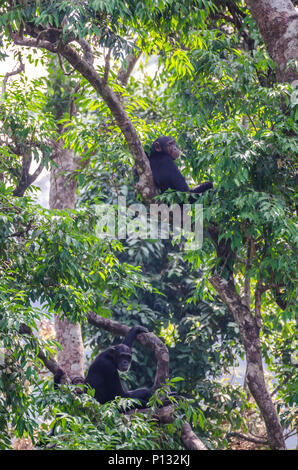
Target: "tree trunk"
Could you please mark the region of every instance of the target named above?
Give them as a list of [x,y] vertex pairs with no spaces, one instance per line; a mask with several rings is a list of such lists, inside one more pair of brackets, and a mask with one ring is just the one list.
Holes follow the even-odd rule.
[[290,0],[246,0],[253,17],[256,22],[261,33],[267,49],[270,56],[277,66],[277,79],[279,83],[288,82],[292,82],[298,79],[298,73],[292,68],[287,68],[287,63],[291,60],[297,60],[298,56],[298,14],[293,4]]
[[[54,157],[53,159],[57,167],[52,167],[50,178],[50,197],[49,204],[51,209],[72,209],[75,207],[77,183],[75,179],[70,177],[68,173],[75,169],[75,164],[73,151],[68,149],[63,149],[63,140],[55,141]],[[56,338],[62,347],[62,351],[58,351],[58,361],[59,365],[66,373],[70,380],[78,376],[84,377],[84,353],[81,330],[80,324],[75,324],[71,323],[66,319],[61,320],[57,315],[55,319]]]
[[228,306],[239,328],[240,335],[246,352],[247,368],[247,381],[249,389],[257,404],[263,417],[266,427],[269,444],[271,449],[278,450],[285,450],[285,443],[283,435],[283,431],[276,411],[273,403],[266,386],[262,361],[261,344],[260,344],[258,319],[254,316],[242,301],[236,290],[233,279],[228,281],[215,274],[210,281],[217,291],[224,303]]

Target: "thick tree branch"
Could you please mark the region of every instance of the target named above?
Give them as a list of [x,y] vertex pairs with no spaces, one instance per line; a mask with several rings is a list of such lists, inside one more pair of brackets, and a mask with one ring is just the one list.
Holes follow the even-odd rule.
[[93,61],[93,56],[91,48],[88,43],[85,39],[81,39],[77,41],[80,45],[83,51],[84,55],[84,61],[85,59],[88,63],[93,64],[94,60]]
[[106,85],[108,82],[108,78],[110,70],[110,63],[111,53],[111,49],[108,49],[108,51],[105,57],[105,67],[103,80]]
[[22,34],[16,33],[11,30],[10,34],[13,41],[16,45],[21,45],[19,46],[38,48],[43,48],[51,52],[56,53],[57,51],[57,46],[49,41],[45,40],[39,40],[38,42],[36,38],[27,38],[29,37],[24,38]]
[[257,283],[255,291],[255,316],[258,327],[261,328],[262,324],[261,309],[261,303],[262,305],[261,299],[262,295],[268,288],[267,286],[263,286],[262,281],[262,279],[260,279]]
[[[153,350],[157,363],[157,367],[153,389],[159,388],[165,384],[169,376],[169,356],[168,349],[161,340],[152,333],[144,333],[138,335],[136,339],[140,344]],[[98,328],[104,329],[115,335],[126,336],[130,328],[117,322],[97,315],[93,312],[89,312],[87,315],[88,322]]]
[[250,305],[251,297],[250,292],[251,284],[250,279],[251,259],[252,254],[251,251],[251,241],[249,238],[248,243],[247,254],[245,268],[244,292],[244,298],[243,300],[247,308],[250,309]]
[[139,177],[139,181],[137,184],[137,189],[141,194],[145,202],[151,203],[153,198],[157,193],[153,180],[149,162],[134,126],[125,111],[120,99],[98,74],[94,68],[83,59],[81,59],[77,52],[69,46],[65,46],[61,53],[89,82],[105,101],[109,108],[125,138],[130,151],[136,163],[136,167]]
[[[28,144],[28,148],[23,155],[22,168],[21,176],[17,186],[14,190],[13,193],[14,196],[21,197],[23,196],[26,190],[38,177],[41,173],[44,167],[41,162],[32,175],[29,172],[32,161],[31,148],[32,146],[36,147],[40,146],[32,143]],[[33,141],[33,135],[32,138]]]
[[233,438],[233,437],[248,441],[254,443],[262,445],[268,445],[268,440],[256,438],[244,435],[244,434],[236,432],[232,432],[227,434],[227,438]]
[[298,47],[298,13],[291,0],[247,0],[247,4],[264,40],[268,52],[272,59],[276,63],[277,69],[277,80],[282,83],[285,82],[291,82],[298,79],[298,74],[295,68],[290,69],[286,67],[290,60],[297,61]]
[[13,195],[19,197],[24,195],[26,189],[28,188],[29,184],[29,174],[30,166],[32,161],[31,150],[27,149],[24,153],[23,155],[22,162],[22,170],[20,180],[18,183],[18,185],[13,192]]
[[122,86],[126,86],[129,78],[141,54],[133,55],[135,54],[128,54],[128,55],[125,60],[125,66],[123,65],[120,69],[118,73],[117,80]]
[[103,99],[109,108],[125,138],[129,149],[135,161],[135,165],[139,176],[139,180],[136,186],[137,191],[141,194],[146,203],[151,203],[157,194],[149,162],[134,126],[125,111],[120,99],[97,72],[90,61],[86,58],[86,52],[83,58],[73,47],[59,43],[58,46],[46,40],[40,40],[25,38],[20,34],[15,33],[11,31],[11,36],[15,44],[30,47],[36,47],[45,49],[51,52],[60,54],[90,83]]
[[203,443],[196,435],[193,431],[189,423],[186,422],[182,424],[181,442],[182,441],[187,450],[207,450],[206,446]]

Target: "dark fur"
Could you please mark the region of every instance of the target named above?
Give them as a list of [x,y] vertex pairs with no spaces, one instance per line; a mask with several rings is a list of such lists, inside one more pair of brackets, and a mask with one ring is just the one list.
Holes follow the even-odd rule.
[[139,333],[148,332],[146,328],[139,326],[135,326],[129,331],[122,344],[115,346],[111,346],[97,356],[91,365],[86,376],[85,383],[95,390],[95,397],[98,402],[103,403],[114,400],[116,396],[131,398],[137,398],[141,403],[140,408],[145,407],[152,393],[150,389],[145,388],[141,388],[133,390],[125,390],[121,383],[118,370],[125,371],[129,368],[131,360],[131,352],[132,344],[135,338]]
[[[178,158],[180,153],[176,143],[171,137],[166,136],[162,136],[155,140],[152,146],[149,159],[154,181],[158,189],[162,192],[166,191],[168,189],[172,189],[177,191],[188,192],[199,194],[203,193],[207,190],[213,188],[212,182],[205,182],[194,188],[190,189],[183,176],[173,161]],[[194,202],[195,198],[191,198],[190,202]]]

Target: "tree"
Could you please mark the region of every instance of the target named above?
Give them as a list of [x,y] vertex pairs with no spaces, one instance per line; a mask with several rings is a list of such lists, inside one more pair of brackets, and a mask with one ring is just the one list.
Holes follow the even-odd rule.
[[[77,181],[72,175],[80,165],[76,158],[73,150],[64,147],[63,138],[64,129],[62,124],[58,125],[64,115],[65,109],[62,104],[69,109],[70,120],[72,117],[71,107],[73,104],[73,99],[72,95],[79,86],[79,82],[75,85],[73,80],[65,78],[63,72],[56,68],[58,65],[57,61],[52,61],[52,69],[48,81],[48,92],[53,89],[53,94],[48,105],[54,112],[57,122],[57,132],[60,140],[52,142],[52,159],[54,163],[51,168],[50,186],[49,201],[50,209],[74,209],[76,202]],[[64,370],[68,377],[72,380],[76,377],[84,377],[84,351],[82,339],[81,327],[80,323],[74,323],[64,318],[59,317],[59,311],[55,318],[55,323],[56,337],[62,349],[58,354],[58,359],[60,367]],[[57,90],[64,90],[64,96],[61,96]],[[72,338],[71,342],[68,338]]]
[[[293,2],[289,0],[282,3],[276,1],[268,3],[263,1],[258,2],[254,0],[248,0],[247,3],[261,33],[270,56],[276,65],[277,71],[277,80],[282,83],[287,82],[291,83],[298,78],[298,74],[295,68],[295,61],[297,61],[298,39],[297,34],[298,14]],[[272,26],[274,23],[274,36]]]

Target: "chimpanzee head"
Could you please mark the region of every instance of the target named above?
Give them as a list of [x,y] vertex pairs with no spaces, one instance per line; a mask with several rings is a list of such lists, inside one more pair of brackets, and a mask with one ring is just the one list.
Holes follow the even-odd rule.
[[161,136],[154,141],[151,150],[151,155],[154,153],[163,153],[167,154],[171,156],[173,160],[179,158],[180,154],[180,152],[175,140],[175,139],[169,136]]
[[113,361],[118,370],[124,372],[128,370],[130,366],[132,356],[131,352],[131,348],[124,344],[120,344],[115,346],[112,346],[108,349],[110,349],[113,357]]

